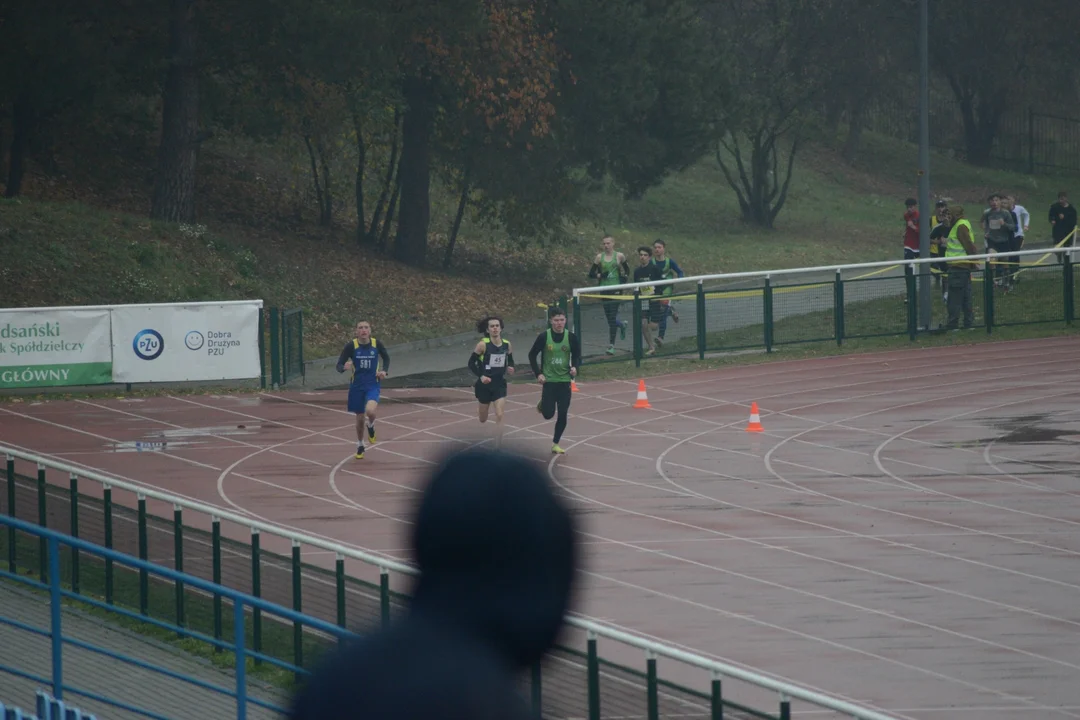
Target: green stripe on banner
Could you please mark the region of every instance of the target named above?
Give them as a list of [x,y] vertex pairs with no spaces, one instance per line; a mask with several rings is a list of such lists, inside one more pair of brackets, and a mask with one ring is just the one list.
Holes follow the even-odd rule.
[[93,363],[82,363],[39,365],[9,366],[0,367],[0,389],[107,384],[112,382],[112,362],[95,362]]

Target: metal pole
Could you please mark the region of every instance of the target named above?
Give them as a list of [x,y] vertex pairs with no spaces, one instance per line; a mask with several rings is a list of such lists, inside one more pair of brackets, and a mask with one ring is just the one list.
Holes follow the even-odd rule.
[[[928,258],[930,254],[930,217],[933,210],[930,199],[929,140],[929,107],[928,86],[929,64],[928,56],[929,38],[928,0],[920,0],[919,52],[920,56],[919,107],[919,181],[918,194],[919,212],[920,258]],[[919,297],[918,301],[919,319],[918,325],[923,330],[929,330],[931,321],[931,277],[929,264],[924,263],[919,265]]]

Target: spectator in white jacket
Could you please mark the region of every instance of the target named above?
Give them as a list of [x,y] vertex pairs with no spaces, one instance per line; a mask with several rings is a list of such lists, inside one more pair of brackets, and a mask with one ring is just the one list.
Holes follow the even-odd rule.
[[[1016,251],[1023,249],[1025,234],[1030,224],[1030,214],[1023,206],[1018,204],[1014,195],[1006,195],[1004,207],[1013,213],[1016,228],[1014,234],[1011,250]],[[1017,271],[1020,265],[1020,257],[1015,257],[1011,259],[1011,266],[1008,278],[1011,285],[1015,285],[1018,279]]]

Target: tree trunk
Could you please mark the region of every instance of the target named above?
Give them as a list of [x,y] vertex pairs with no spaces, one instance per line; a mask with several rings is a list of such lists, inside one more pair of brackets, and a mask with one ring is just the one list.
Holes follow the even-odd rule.
[[461,190],[458,207],[448,240],[443,262],[443,268],[447,269],[450,267],[457,236],[462,222],[465,210],[467,206],[470,188],[469,179],[469,172],[467,168],[463,175],[461,185]]
[[32,103],[28,91],[22,91],[14,102],[12,116],[13,133],[10,147],[8,172],[4,197],[13,198],[20,194],[25,172],[25,161],[29,147],[34,124]]
[[[381,236],[379,242],[380,249],[385,249],[387,232],[380,232],[382,215],[387,206],[387,198],[393,189],[393,198],[397,198],[397,186],[395,182],[398,166],[398,146],[400,130],[400,111],[395,108],[394,131],[392,138],[389,158],[384,183],[375,207],[369,228],[367,232],[369,242],[374,243],[377,236]],[[385,222],[390,223],[389,215]]]
[[357,151],[358,155],[355,182],[355,196],[357,220],[356,238],[359,245],[369,238],[366,227],[363,187],[363,179],[366,163],[366,146],[364,141],[362,124],[359,112],[354,108],[352,113],[357,142]]
[[864,128],[865,102],[858,100],[850,115],[848,131],[842,151],[842,156],[845,162],[852,165],[856,157],[862,134]]
[[980,102],[977,109],[974,96],[961,99],[960,106],[964,129],[967,160],[971,164],[984,166],[989,164],[993,146],[1000,121],[1004,109],[999,102],[992,103]]
[[400,194],[400,163],[399,161],[393,181],[393,189],[389,203],[385,219],[383,223],[379,241],[379,248],[382,252],[386,249],[389,239],[389,230],[394,218]]
[[194,222],[198,132],[199,79],[196,61],[196,47],[195,0],[170,0],[169,65],[164,86],[162,132],[157,161],[157,171],[152,200],[151,215],[153,219],[174,222]]
[[433,116],[432,110],[431,90],[422,79],[410,77],[405,80],[403,89],[406,106],[403,124],[402,151],[399,172],[401,190],[398,226],[394,250],[394,258],[409,265],[422,266],[426,260],[427,246],[427,236],[430,220],[430,138]]

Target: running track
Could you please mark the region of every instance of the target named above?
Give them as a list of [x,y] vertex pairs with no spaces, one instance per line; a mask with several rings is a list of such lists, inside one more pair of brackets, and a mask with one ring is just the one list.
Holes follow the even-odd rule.
[[[579,510],[587,556],[579,611],[600,621],[911,718],[1080,718],[1080,338],[1069,337],[783,362],[661,377],[648,382],[649,410],[633,410],[636,382],[589,382],[587,367],[573,400],[564,456],[548,459],[551,425],[535,411],[536,386],[511,387],[507,440],[523,451],[541,455],[556,483]],[[377,444],[362,462],[353,460],[354,435],[342,392],[63,401],[0,405],[0,441],[406,561],[403,538],[423,474],[444,449],[484,441],[470,389],[385,390]],[[745,433],[750,401],[758,401],[766,433]],[[168,443],[158,452],[124,452],[135,441]]]

